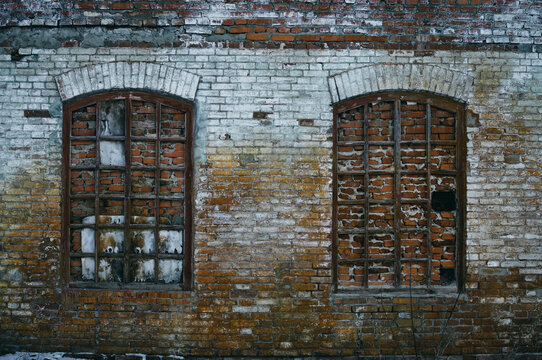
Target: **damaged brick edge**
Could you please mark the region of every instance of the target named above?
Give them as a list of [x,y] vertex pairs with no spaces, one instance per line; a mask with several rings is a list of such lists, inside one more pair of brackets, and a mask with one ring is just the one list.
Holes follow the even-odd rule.
[[446,96],[466,103],[474,83],[474,78],[462,72],[433,65],[413,64],[378,64],[360,67],[339,73],[328,77],[328,83],[333,103],[361,95],[383,91],[403,90],[416,91],[425,91]]
[[138,89],[170,94],[187,100],[194,101],[200,78],[198,75],[166,65],[143,62],[111,62],[77,68],[56,76],[55,78],[62,101],[68,100],[84,94],[122,89]]

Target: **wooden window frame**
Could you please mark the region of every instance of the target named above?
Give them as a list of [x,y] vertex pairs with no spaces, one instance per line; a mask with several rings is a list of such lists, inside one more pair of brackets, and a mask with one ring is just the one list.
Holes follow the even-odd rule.
[[[465,290],[466,256],[466,170],[466,147],[465,104],[453,100],[449,98],[430,93],[420,92],[392,91],[365,95],[345,100],[334,105],[333,137],[333,161],[332,170],[333,174],[332,229],[332,275],[333,291],[342,293],[357,292],[380,294],[394,292],[414,291],[421,294],[460,293]],[[431,144],[448,143],[453,141],[431,141],[431,106],[454,112],[456,116],[455,138],[453,142],[456,147],[456,190],[457,202],[455,259],[456,271],[456,286],[432,285],[429,279],[426,286],[406,287],[401,285],[401,257],[400,242],[399,209],[403,199],[396,194],[401,194],[400,183],[401,175],[410,171],[403,171],[400,166],[395,166],[394,170],[390,170],[394,178],[393,202],[394,206],[394,286],[378,287],[372,288],[368,286],[368,265],[370,261],[368,257],[368,211],[369,195],[367,190],[368,178],[370,171],[363,171],[358,174],[364,177],[364,198],[361,202],[364,207],[365,228],[362,234],[364,238],[364,251],[363,258],[351,260],[344,259],[340,260],[338,254],[338,160],[338,128],[339,114],[357,108],[364,107],[363,123],[364,129],[364,140],[359,144],[364,146],[363,164],[367,164],[368,149],[367,130],[367,104],[372,102],[389,101],[394,103],[394,116],[393,120],[394,138],[394,165],[400,157],[401,133],[400,102],[404,100],[426,104],[426,141],[419,141],[426,146],[426,169],[421,171],[426,175],[429,186],[431,175],[440,172],[444,175],[445,171],[432,171],[430,165],[430,156]],[[350,262],[363,265],[365,269],[363,274],[364,280],[361,289],[347,289],[339,287],[338,272],[338,265],[342,262]],[[427,232],[428,250],[427,261],[431,262],[431,218],[427,216]],[[431,189],[428,185],[428,194],[427,199],[423,201],[428,213],[431,211]],[[431,266],[428,266],[427,275],[430,280]]]
[[[168,290],[190,290],[192,286],[192,244],[193,240],[192,225],[192,186],[193,168],[192,161],[194,104],[187,100],[150,92],[121,90],[75,98],[65,102],[63,106],[63,143],[62,176],[63,180],[62,199],[62,281],[66,288]],[[106,166],[100,164],[100,142],[99,101],[125,99],[125,135],[105,138],[108,140],[116,140],[125,141],[125,163],[124,167],[125,177],[124,192],[117,197],[123,197],[124,205],[124,224],[116,226],[124,231],[123,278],[123,282],[98,282],[98,248],[96,239],[94,253],[95,263],[93,281],[70,281],[70,259],[80,255],[70,252],[70,229],[84,226],[70,223],[70,204],[74,195],[70,194],[71,178],[71,141],[75,138],[79,140],[94,140],[96,144],[96,163],[94,167],[95,185],[94,193],[86,197],[94,200],[96,217],[94,227],[95,235],[99,228],[112,227],[98,224],[97,213],[99,199],[107,198],[99,195],[98,170]],[[129,218],[133,196],[130,184],[130,171],[137,168],[131,166],[131,140],[138,141],[155,141],[155,165],[141,168],[155,172],[155,194],[149,197],[154,199],[156,219],[153,224],[145,228],[153,227],[155,237],[154,260],[155,264],[154,283],[146,282],[129,282],[128,267],[130,259],[144,258],[141,254],[130,254],[130,241],[129,230],[138,228],[137,224],[130,224]],[[156,103],[155,113],[156,137],[133,136],[131,129],[131,108],[132,100],[149,101]],[[161,109],[163,105],[183,111],[185,115],[185,137],[169,137],[160,135]],[[72,136],[72,113],[76,110],[96,103],[96,128],[94,137]],[[184,201],[184,225],[160,225],[158,219],[160,206],[159,199],[171,199]],[[160,170],[184,171],[184,193],[182,197],[165,196],[159,194]],[[183,249],[182,254],[160,254],[158,246],[158,229],[182,229],[184,234]],[[184,143],[184,163],[182,167],[169,168],[160,164],[160,147],[161,141],[169,143]],[[178,283],[167,284],[158,282],[158,259],[183,259],[182,275]]]

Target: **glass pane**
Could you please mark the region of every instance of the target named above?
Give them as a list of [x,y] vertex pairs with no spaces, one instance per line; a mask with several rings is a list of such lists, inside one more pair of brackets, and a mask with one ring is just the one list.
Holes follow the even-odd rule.
[[70,206],[70,224],[93,224],[95,221],[95,206],[94,199],[71,199]]
[[83,228],[85,229],[81,229],[81,249],[83,253],[94,253],[96,248],[95,245],[95,233],[94,229],[90,228]]
[[156,166],[156,143],[153,141],[131,141],[131,164],[133,167],[144,166]]
[[161,199],[159,205],[159,212],[160,218],[159,223],[162,225],[184,225],[184,205],[182,201],[178,200],[165,200]]
[[418,258],[427,258],[427,232],[409,232],[401,234],[401,256],[403,259]]
[[364,146],[339,146],[337,152],[337,170],[340,172],[357,172],[365,170],[363,160]]
[[155,194],[156,182],[156,174],[154,170],[131,170],[131,192],[135,195],[151,195]]
[[388,174],[383,175],[370,175],[368,188],[369,194],[369,199],[374,200],[389,200],[394,199],[394,175]]
[[76,166],[95,167],[96,163],[96,142],[92,140],[77,140],[73,139],[71,143],[70,152],[71,166]]
[[176,254],[183,254],[183,230],[160,230],[159,235],[159,253]]
[[374,141],[393,141],[394,139],[393,131],[394,115],[394,102],[376,102],[368,104],[368,138],[369,142]]
[[349,264],[338,264],[338,279],[339,287],[343,289],[349,289],[353,290],[362,288],[364,283],[364,264]]
[[131,213],[130,222],[133,224],[156,224],[156,214],[155,210],[156,206],[156,200],[140,199],[132,199],[131,208]]
[[373,229],[377,228],[382,229],[392,229],[394,225],[394,205],[378,205],[370,205],[369,208],[368,224],[369,228]]
[[438,176],[432,175],[431,178],[431,192],[440,191],[438,192],[454,191],[455,193],[456,187],[456,181],[454,176]]
[[455,133],[455,114],[451,112],[431,106],[431,140],[456,140]]
[[100,102],[100,137],[111,136],[125,136],[125,100],[121,99],[122,100],[108,100]]
[[123,260],[115,258],[99,258],[98,277],[99,282],[123,282]]
[[88,257],[70,257],[70,281],[90,281],[94,280],[95,272],[95,262],[94,258]]
[[106,166],[125,166],[125,141],[100,141],[100,161],[101,165]]
[[394,146],[369,146],[368,163],[368,170],[394,170]]
[[338,175],[338,190],[337,197],[339,201],[343,200],[347,201],[352,200],[364,200],[364,176],[344,175]]
[[95,170],[70,170],[70,189],[72,195],[83,194],[95,194]]
[[185,112],[165,105],[161,105],[161,110],[160,137],[185,137]]
[[427,229],[426,205],[414,204],[402,204],[401,207],[401,212],[400,223],[402,229],[416,229],[423,230]]
[[95,104],[92,104],[74,111],[72,113],[72,136],[96,136],[96,108]]
[[340,259],[360,259],[364,254],[363,243],[364,245],[364,238],[363,234],[338,234],[338,252]]
[[184,166],[184,143],[161,142],[160,145],[160,166],[180,167]]
[[85,228],[81,229],[70,229],[70,252],[94,253],[95,247],[94,230],[91,228]]
[[401,285],[406,286],[425,286],[428,284],[427,277],[427,261],[408,261],[402,263],[401,274]]
[[125,175],[124,171],[118,170],[99,170],[99,194],[123,194],[125,189]]
[[379,234],[369,234],[368,239],[368,243],[369,259],[388,259],[393,260],[395,256],[394,234],[388,233],[381,233]]
[[160,195],[165,196],[175,196],[182,197],[184,193],[184,171],[168,171],[164,170],[160,172]]
[[401,170],[411,171],[426,170],[427,151],[425,145],[402,145],[401,150]]
[[431,145],[431,156],[430,160],[431,166],[431,170],[453,171],[456,170],[456,146],[452,145]]
[[98,224],[106,224],[117,225],[124,224],[124,199],[99,199],[99,211]]
[[151,259],[131,259],[130,262],[130,282],[154,282],[155,278],[155,260]]
[[98,234],[98,252],[103,253],[116,254],[124,252],[124,231],[121,229],[99,229]]
[[181,260],[167,259],[159,260],[159,269],[158,278],[159,282],[168,283],[179,283],[181,280],[183,261]]
[[131,252],[137,254],[151,254],[155,253],[155,243],[154,230],[150,229],[148,230],[134,230],[130,232],[131,248],[132,246]]
[[364,205],[338,205],[338,209],[337,218],[338,222],[337,224],[339,231],[344,230],[355,230],[360,231],[364,229],[365,223],[365,212]]
[[131,132],[133,136],[142,136],[156,138],[156,104],[151,102],[144,101],[138,100],[133,100],[131,104],[132,113],[131,122]]
[[388,287],[393,286],[394,282],[394,263],[391,261],[383,261],[373,262],[369,261],[368,272],[368,283],[370,288],[381,287]]
[[401,174],[401,195],[402,199],[414,199],[419,200],[424,199],[428,199],[427,178],[426,174],[418,175],[411,175]]
[[443,211],[439,212],[431,211],[432,223],[431,230],[432,236],[431,243],[432,247],[431,251],[432,255],[432,283],[436,284],[445,285],[455,282],[455,263],[456,241],[456,223],[457,211]]
[[363,130],[363,112],[364,106],[358,108],[347,111],[343,113],[339,114],[338,124],[337,128],[338,132],[338,141],[364,141]]
[[414,101],[401,101],[401,141],[426,141],[426,104],[420,104]]

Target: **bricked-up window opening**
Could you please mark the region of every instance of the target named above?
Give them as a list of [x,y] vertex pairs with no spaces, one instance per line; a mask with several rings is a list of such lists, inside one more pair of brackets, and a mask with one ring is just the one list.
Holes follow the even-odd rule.
[[190,103],[141,92],[117,92],[87,97],[64,105],[64,204],[63,227],[66,279],[71,287],[138,287],[156,286],[189,288],[191,275],[191,182],[192,108]]
[[372,290],[412,288],[428,291],[449,286],[462,291],[464,269],[465,153],[464,106],[447,99],[427,94],[388,93],[366,96],[336,104],[334,117],[333,260],[335,290]]

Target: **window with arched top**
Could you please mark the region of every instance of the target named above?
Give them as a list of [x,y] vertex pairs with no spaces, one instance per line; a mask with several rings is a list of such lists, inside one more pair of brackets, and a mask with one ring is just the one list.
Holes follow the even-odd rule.
[[389,92],[358,97],[338,103],[334,108],[333,211],[333,278],[336,291],[358,290],[379,291],[383,289],[462,290],[465,264],[465,144],[464,105],[446,98],[426,93]]
[[193,106],[189,102],[149,93],[133,91],[120,91],[103,94],[93,95],[66,102],[64,106],[63,149],[64,180],[63,201],[63,231],[65,259],[65,277],[69,287],[118,287],[135,288],[146,287],[189,288],[191,283],[192,163],[192,126]]

